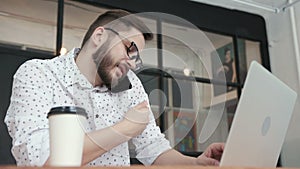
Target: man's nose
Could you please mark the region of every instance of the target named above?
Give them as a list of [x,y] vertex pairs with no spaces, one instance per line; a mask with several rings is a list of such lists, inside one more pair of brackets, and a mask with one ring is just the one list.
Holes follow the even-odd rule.
[[127,63],[130,69],[135,70],[136,66],[136,64],[135,60],[128,60],[130,59],[126,60]]

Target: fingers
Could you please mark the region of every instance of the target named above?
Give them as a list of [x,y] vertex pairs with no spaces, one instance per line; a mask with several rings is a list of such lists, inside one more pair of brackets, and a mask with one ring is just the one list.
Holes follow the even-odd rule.
[[139,109],[148,108],[148,104],[147,101],[144,101],[140,103],[135,106],[134,108],[138,110]]
[[197,162],[199,165],[208,166],[219,166],[219,161],[215,159],[207,157],[206,155],[201,155],[197,158]]
[[208,165],[213,166],[219,166],[219,162],[220,163],[218,160],[212,159],[208,159]]
[[140,103],[139,104],[132,108],[126,113],[125,118],[126,119],[131,122],[133,123],[142,124],[147,124],[149,121],[149,116],[150,112],[147,101],[144,101]]
[[212,151],[213,150],[215,151],[213,152],[218,152],[222,153],[224,151],[225,145],[224,143],[215,143],[211,144]]
[[210,156],[207,157],[209,157],[217,160],[220,161],[222,155],[224,150],[224,143],[214,143],[209,147],[210,151]]
[[213,151],[218,151],[222,152],[224,150],[225,144],[223,143],[211,143],[213,144],[209,145],[208,149],[215,150]]
[[125,115],[123,121],[122,119],[121,123],[125,124],[127,131],[126,130],[127,135],[131,136],[135,136],[139,134],[144,131],[144,130],[147,126],[149,122],[150,116],[150,110],[148,106],[148,102],[146,101],[144,101],[135,106],[127,111]]
[[219,162],[223,153],[224,147],[225,144],[223,143],[214,143],[210,145],[200,157],[199,159],[201,160],[202,158],[202,163],[204,163],[204,165],[219,165]]

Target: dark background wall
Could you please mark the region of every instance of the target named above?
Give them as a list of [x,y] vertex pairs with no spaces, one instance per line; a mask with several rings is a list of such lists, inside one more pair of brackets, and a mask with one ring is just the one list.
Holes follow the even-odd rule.
[[17,69],[21,64],[27,60],[34,58],[47,58],[54,57],[49,53],[45,52],[36,50],[31,50],[29,49],[25,51],[20,48],[16,46],[0,45],[0,56],[1,60],[0,65],[0,77],[1,81],[0,90],[1,91],[0,98],[0,164],[14,164],[15,161],[11,154],[11,139],[8,133],[7,128],[4,122],[5,115],[10,102],[10,98],[12,85],[13,76]]
[[[243,38],[260,42],[261,46],[262,63],[266,68],[270,69],[268,46],[266,27],[264,18],[262,16],[249,13],[241,11],[228,9],[210,5],[200,3],[187,0],[143,0],[143,3],[139,0],[132,0],[128,1],[120,0],[74,0],[81,2],[103,7],[115,8],[119,8],[124,9],[130,11],[134,13],[145,12],[158,12],[165,13],[177,16],[186,20],[190,22],[200,28],[201,30],[231,36],[235,38]],[[172,21],[165,18],[159,18],[163,21],[172,22]]]

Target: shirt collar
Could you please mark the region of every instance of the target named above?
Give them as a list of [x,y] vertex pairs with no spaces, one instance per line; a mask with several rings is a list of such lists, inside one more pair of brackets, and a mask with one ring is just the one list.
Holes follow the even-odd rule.
[[[65,82],[67,86],[71,86],[77,84],[79,84],[81,87],[91,89],[94,91],[99,92],[105,92],[110,91],[106,86],[100,87],[93,87],[92,85],[80,71],[78,67],[75,62],[75,58],[76,58],[80,50],[80,48],[75,48],[66,54],[66,68],[67,74],[65,77]],[[127,76],[124,80],[121,81],[119,85],[111,90],[111,92],[116,93],[128,90],[129,89],[131,89],[131,85],[130,81]]]
[[[65,63],[67,74],[65,77],[65,82],[67,86],[71,86],[77,84],[78,84],[83,88],[93,89],[94,88],[92,85],[80,71],[76,63],[75,62],[75,58],[78,54],[80,50],[80,48],[75,48],[68,52],[65,57],[66,61]],[[105,89],[102,90],[105,91]]]

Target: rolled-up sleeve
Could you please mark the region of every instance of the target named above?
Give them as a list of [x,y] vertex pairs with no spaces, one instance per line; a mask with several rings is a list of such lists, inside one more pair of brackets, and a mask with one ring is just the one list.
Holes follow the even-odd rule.
[[133,139],[133,144],[135,145],[136,149],[136,154],[137,152],[136,158],[145,165],[151,165],[158,156],[162,153],[170,149],[172,149],[168,140],[166,140],[165,135],[161,133],[160,128],[156,125],[154,120],[152,120],[145,130],[144,130],[142,134]]
[[44,70],[41,69],[42,62],[37,60],[32,60],[24,63],[17,71],[14,76],[13,82],[12,93],[9,107],[5,118],[5,122],[8,128],[9,133],[12,138],[12,153],[16,160],[18,166],[43,166],[49,155],[49,135],[47,115],[51,105],[52,94],[50,88],[50,83]]
[[[170,149],[171,149],[170,142],[166,139],[164,134],[162,133],[161,133],[160,129],[157,125],[154,117],[152,112],[151,111],[150,117],[150,121],[146,128],[141,134],[136,137],[132,139],[132,143],[135,145],[136,151],[136,158],[145,165],[151,165],[158,156],[162,153]],[[139,103],[145,100],[149,103],[149,101],[148,96],[143,87],[139,79],[137,77],[131,79],[131,83],[133,84],[133,91],[134,91],[131,98],[133,103],[132,106],[134,106]],[[135,77],[134,75],[131,76]]]

